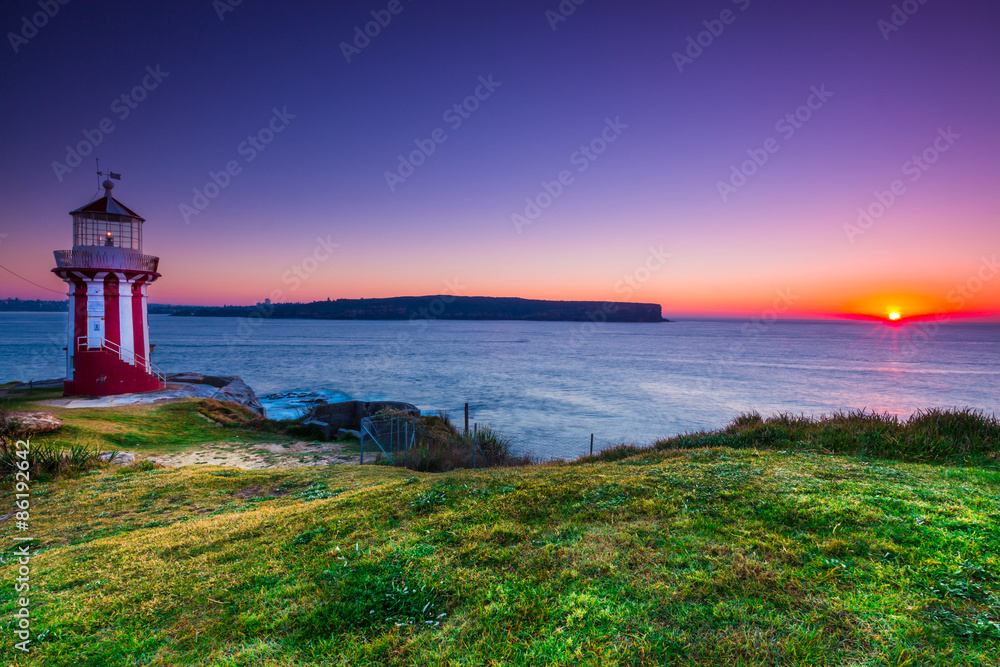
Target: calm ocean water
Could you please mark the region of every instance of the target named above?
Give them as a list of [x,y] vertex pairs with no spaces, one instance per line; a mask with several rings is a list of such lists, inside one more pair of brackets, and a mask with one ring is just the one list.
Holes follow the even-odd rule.
[[[155,363],[166,372],[190,371],[243,377],[263,399],[272,417],[292,416],[311,399],[390,399],[410,402],[429,412],[448,411],[458,421],[468,400],[474,422],[497,425],[527,451],[543,457],[574,457],[587,451],[591,432],[598,448],[614,442],[647,442],[686,431],[723,426],[738,412],[754,409],[766,414],[781,411],[819,415],[858,407],[905,416],[920,408],[969,406],[1000,414],[1000,324],[951,324],[926,329],[851,322],[778,322],[759,328],[737,320],[694,320],[660,324],[606,324],[494,322],[375,322],[264,320],[251,325],[235,319],[150,316]],[[0,313],[0,382],[63,377],[66,314]]]

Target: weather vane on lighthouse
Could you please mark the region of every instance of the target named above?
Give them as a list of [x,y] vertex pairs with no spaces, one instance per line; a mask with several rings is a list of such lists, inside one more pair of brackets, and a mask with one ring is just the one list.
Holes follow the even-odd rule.
[[95,158],[95,160],[97,167],[98,192],[99,194],[101,187],[101,178],[105,176],[109,179],[121,181],[121,174],[109,170],[106,174],[100,170],[99,163],[99,158]]

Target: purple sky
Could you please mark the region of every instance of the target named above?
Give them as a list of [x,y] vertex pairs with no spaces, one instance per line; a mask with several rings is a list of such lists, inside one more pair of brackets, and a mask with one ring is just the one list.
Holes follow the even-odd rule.
[[[1000,250],[999,7],[982,1],[912,0],[895,16],[892,2],[618,2],[587,0],[557,22],[558,0],[506,2],[243,2],[220,16],[220,2],[67,2],[35,32],[23,24],[41,11],[38,1],[14,0],[2,9],[2,76],[0,265],[59,292],[51,251],[71,246],[69,210],[88,202],[97,191],[94,161],[124,175],[114,195],[146,218],[145,252],[160,256],[163,277],[150,291],[153,302],[218,304],[443,293],[656,302],[670,315],[757,314],[784,297],[789,315],[1000,313],[1000,279],[992,259]],[[58,298],[0,270],[0,297]],[[344,47],[376,12],[392,18],[368,44],[345,57]],[[68,146],[86,145],[102,123],[113,128],[78,168],[65,168]],[[234,174],[210,201],[195,197],[229,162]],[[419,148],[435,147],[411,172],[399,160]],[[859,207],[876,214],[859,225]]]

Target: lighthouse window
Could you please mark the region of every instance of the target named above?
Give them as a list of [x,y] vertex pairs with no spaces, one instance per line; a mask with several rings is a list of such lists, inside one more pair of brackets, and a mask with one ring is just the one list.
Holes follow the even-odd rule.
[[93,217],[76,216],[74,223],[74,245],[83,246],[95,246],[118,247],[141,251],[141,224],[138,220],[120,221],[101,220]]

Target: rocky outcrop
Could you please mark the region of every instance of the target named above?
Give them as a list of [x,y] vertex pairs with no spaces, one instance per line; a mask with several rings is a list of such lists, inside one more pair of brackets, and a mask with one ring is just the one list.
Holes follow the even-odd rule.
[[167,381],[169,390],[171,384],[188,385],[197,389],[190,395],[194,396],[238,403],[248,408],[257,414],[266,417],[266,412],[252,388],[247,385],[241,378],[234,376],[211,376],[194,373],[168,374]]
[[125,466],[133,464],[135,461],[135,456],[133,453],[125,452],[107,452],[99,455],[98,457],[101,461],[108,462],[118,465]]
[[57,430],[63,426],[64,421],[53,414],[39,411],[18,411],[9,413],[9,419],[17,422],[21,430],[29,434],[45,433]]
[[318,426],[325,438],[333,438],[340,430],[357,432],[361,429],[361,420],[384,410],[392,410],[406,413],[415,417],[420,417],[420,409],[410,403],[387,401],[375,401],[371,402],[357,401],[348,401],[335,403],[325,403],[314,407],[308,414],[303,424]]
[[211,386],[220,389],[226,386],[233,380],[238,378],[234,376],[211,376],[190,372],[185,373],[170,374],[166,377],[168,383],[198,384]]
[[218,400],[235,402],[241,404],[262,416],[266,417],[266,410],[260,402],[252,388],[247,385],[241,378],[236,377],[220,389],[212,398]]

